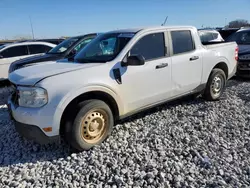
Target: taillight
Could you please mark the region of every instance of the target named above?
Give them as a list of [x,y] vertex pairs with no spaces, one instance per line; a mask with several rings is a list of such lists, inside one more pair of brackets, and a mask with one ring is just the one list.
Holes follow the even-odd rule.
[[235,49],[235,60],[238,61],[238,45]]

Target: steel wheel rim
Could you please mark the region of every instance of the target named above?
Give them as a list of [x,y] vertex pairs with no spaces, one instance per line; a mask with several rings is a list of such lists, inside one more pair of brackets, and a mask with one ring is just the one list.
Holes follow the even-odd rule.
[[108,123],[108,115],[106,111],[101,109],[90,110],[82,119],[81,124],[82,131],[81,129],[81,135],[83,140],[88,143],[93,144],[98,142],[102,139],[105,134],[107,130]]
[[212,79],[211,90],[214,96],[219,96],[222,90],[223,86],[223,79],[222,77],[218,75],[219,76],[215,76],[213,80]]

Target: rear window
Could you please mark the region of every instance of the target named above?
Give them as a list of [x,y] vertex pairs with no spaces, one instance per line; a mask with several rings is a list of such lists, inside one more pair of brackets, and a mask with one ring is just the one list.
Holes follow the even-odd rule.
[[201,32],[200,35],[201,42],[208,42],[214,40],[215,38],[212,32]]
[[219,34],[217,33],[213,33],[214,40],[215,39],[217,39]]
[[192,37],[191,32],[192,31],[187,30],[184,30],[180,31],[171,31],[171,35],[173,48],[173,54],[178,54],[193,51],[195,48]]
[[30,54],[35,54],[44,53],[51,49],[52,49],[52,47],[44,45],[30,45],[28,46]]
[[8,58],[22,56],[28,55],[28,50],[27,46],[12,46],[14,47],[10,47],[2,51],[1,54],[3,57],[4,58]]

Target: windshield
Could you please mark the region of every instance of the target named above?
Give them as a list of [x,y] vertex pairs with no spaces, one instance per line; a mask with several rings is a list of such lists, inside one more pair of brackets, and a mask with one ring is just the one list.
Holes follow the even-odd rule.
[[134,33],[108,33],[99,36],[91,42],[76,55],[75,60],[77,62],[83,63],[98,62],[105,62],[110,61],[116,58],[116,57],[130,40],[134,35]]
[[4,46],[6,45],[1,44],[0,46],[0,50],[6,47]]
[[49,54],[57,54],[62,53],[64,52],[79,40],[78,38],[70,38],[66,40],[65,40],[61,43],[53,48],[47,53]]
[[225,40],[229,42],[234,41],[238,44],[250,44],[250,31],[240,31],[242,32],[237,32],[228,37],[228,38]]

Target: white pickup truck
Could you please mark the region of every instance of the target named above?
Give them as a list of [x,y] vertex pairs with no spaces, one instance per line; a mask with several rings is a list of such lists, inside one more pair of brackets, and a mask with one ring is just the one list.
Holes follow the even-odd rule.
[[238,55],[238,49],[235,42],[202,45],[196,28],[190,26],[170,27],[159,27],[119,30],[108,32],[98,36],[76,55],[73,61],[65,60],[55,63],[54,62],[23,68],[10,74],[9,79],[15,88],[14,92],[8,100],[8,105],[11,115],[15,121],[16,130],[23,136],[42,144],[48,143],[63,137],[77,150],[85,150],[103,142],[111,132],[115,123],[119,120],[146,109],[177,98],[192,94],[202,94],[206,100],[218,100],[223,92],[227,80],[235,75]]

